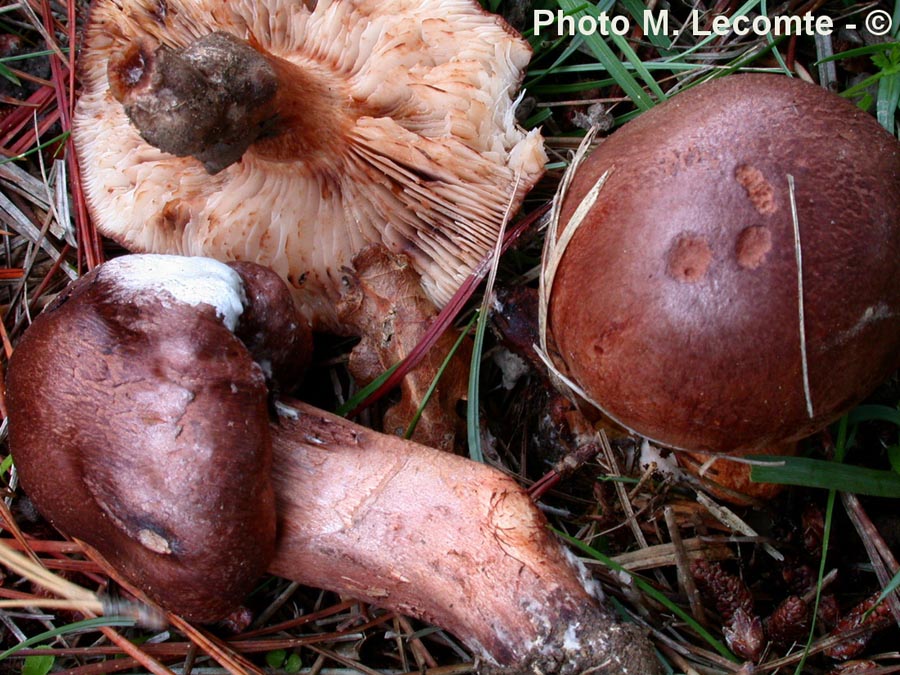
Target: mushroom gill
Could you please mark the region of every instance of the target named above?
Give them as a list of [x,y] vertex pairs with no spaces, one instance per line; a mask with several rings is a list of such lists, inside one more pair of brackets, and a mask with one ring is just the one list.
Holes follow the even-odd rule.
[[[271,267],[288,281],[301,308],[315,327],[343,331],[334,311],[342,274],[355,252],[374,242],[409,256],[429,297],[441,307],[493,245],[508,205],[516,206],[542,174],[545,156],[539,131],[524,132],[515,122],[516,93],[531,49],[503,20],[484,11],[474,0],[325,0],[315,3],[292,0],[96,0],[92,9],[81,58],[83,93],[78,103],[73,127],[89,208],[100,231],[132,250],[172,253],[257,262]],[[125,110],[139,101],[177,108],[187,101],[154,71],[165,57],[187,63],[188,92],[198,69],[230,81],[218,65],[204,66],[194,44],[224,33],[268,62],[243,69],[245,80],[225,103],[206,91],[197,92],[192,115],[182,127],[215,134],[245,101],[243,91],[250,89],[264,101],[247,113],[246,150],[240,149],[241,127],[222,133],[226,153],[218,155],[212,135],[199,153],[169,154],[146,142],[155,132]],[[259,79],[272,70],[276,79],[276,93]]]

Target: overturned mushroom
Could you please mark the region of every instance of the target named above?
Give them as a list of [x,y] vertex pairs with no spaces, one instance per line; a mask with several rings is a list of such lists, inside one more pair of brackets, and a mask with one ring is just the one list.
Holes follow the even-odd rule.
[[[549,287],[548,332],[557,349],[557,363],[599,408],[625,427],[670,446],[697,451],[746,452],[785,446],[823,427],[860,400],[899,365],[900,334],[900,145],[874,119],[848,102],[811,84],[776,75],[735,75],[679,94],[616,131],[579,167],[561,207],[560,228],[576,226]],[[582,201],[587,215],[577,226],[570,222]]]
[[[299,320],[281,282],[270,284],[272,273],[248,264],[235,269],[209,260],[138,255],[112,260],[80,280],[33,323],[15,350],[8,371],[10,445],[24,487],[48,519],[63,532],[92,544],[133,582],[170,609],[202,621],[216,619],[237,603],[264,570],[421,617],[452,630],[479,657],[481,673],[659,672],[651,649],[637,627],[618,623],[599,603],[599,589],[548,532],[543,518],[516,482],[487,466],[370,430],[298,403],[279,402],[280,418],[270,422],[263,373],[297,372],[303,364],[280,359],[285,331]],[[308,346],[301,330],[288,351],[303,354]],[[260,349],[251,354],[235,335],[247,335]]]
[[255,261],[271,267],[290,283],[303,310],[317,327],[343,331],[334,311],[343,267],[367,244],[380,243],[411,258],[429,298],[441,306],[492,246],[508,206],[517,204],[542,173],[545,157],[538,132],[524,133],[515,123],[516,92],[531,49],[503,20],[484,11],[474,0],[335,0],[309,3],[298,0],[95,1],[80,60],[84,86],[73,125],[88,205],[99,230],[133,250]]

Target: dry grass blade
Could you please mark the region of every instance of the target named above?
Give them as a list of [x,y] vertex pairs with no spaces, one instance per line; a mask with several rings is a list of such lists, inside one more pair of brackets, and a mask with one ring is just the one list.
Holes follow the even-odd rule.
[[[752,537],[759,537],[758,533],[749,525],[730,509],[717,503],[702,493],[697,493],[697,501],[705,507],[714,517],[724,524],[740,534]],[[766,543],[762,546],[770,556],[777,561],[784,561],[784,555],[774,548],[771,544]]]
[[[33,597],[21,602],[17,601],[15,606],[42,606],[64,609],[76,610],[89,617],[102,615],[107,611],[131,613],[136,618],[153,616],[135,608],[132,603],[109,603],[92,592],[60,577],[50,572],[40,564],[17,552],[4,544],[0,543],[0,561],[10,569],[45,589],[66,599],[62,601]],[[131,656],[141,665],[154,675],[174,675],[157,660],[144,653],[130,641],[108,626],[101,626],[100,630],[123,651]],[[2,606],[12,606],[9,602],[4,602]]]
[[[15,599],[0,600],[0,607],[6,608],[30,606],[70,610],[92,615],[113,615],[129,617],[146,626],[158,629],[166,625],[161,614],[146,607],[132,602],[101,596],[50,571],[40,559],[31,550],[27,543],[19,542],[33,557],[22,554],[0,540],[0,562],[9,569],[58,597],[50,598],[31,595]],[[73,568],[83,569],[83,564]]]
[[793,175],[787,175],[788,181],[795,254],[797,273],[797,292],[798,326],[802,372],[802,382],[808,415],[811,420],[814,416],[814,410],[809,379],[806,326],[805,318],[803,281],[804,276],[800,226],[795,193],[795,183]]
[[567,194],[571,183],[578,168],[590,152],[598,130],[594,127],[585,134],[562,178],[551,204],[551,208],[542,257],[539,281],[539,321],[540,350],[546,355],[548,350],[547,331],[547,316],[553,283],[558,265],[565,251],[566,246],[577,231],[579,225],[587,211],[596,199],[608,175],[602,176],[575,211],[580,217],[574,215],[565,227],[564,238],[560,240],[559,231],[559,221],[562,204]]
[[62,578],[52,573],[40,564],[0,542],[0,562],[11,570],[37,584],[43,588],[75,604],[80,604],[82,609],[89,612],[102,613],[103,605],[98,596],[92,592]]
[[598,198],[612,170],[605,172],[590,189],[576,208],[571,218],[563,227],[561,233],[559,221],[562,203],[568,193],[571,183],[578,168],[590,152],[598,128],[592,128],[587,132],[565,172],[552,202],[549,222],[545,236],[539,277],[538,300],[538,344],[533,346],[535,352],[547,368],[558,390],[570,393],[570,397],[575,401],[573,394],[590,404],[599,411],[611,418],[603,407],[562,371],[551,355],[548,336],[548,314],[554,280],[560,262],[569,244]]

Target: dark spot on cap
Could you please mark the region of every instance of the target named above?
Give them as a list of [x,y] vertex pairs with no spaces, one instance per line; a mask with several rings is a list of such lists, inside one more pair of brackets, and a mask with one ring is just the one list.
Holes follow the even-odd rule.
[[682,234],[675,241],[668,253],[667,268],[667,274],[675,280],[686,283],[696,282],[703,278],[712,260],[712,251],[706,239],[698,235],[692,234]]

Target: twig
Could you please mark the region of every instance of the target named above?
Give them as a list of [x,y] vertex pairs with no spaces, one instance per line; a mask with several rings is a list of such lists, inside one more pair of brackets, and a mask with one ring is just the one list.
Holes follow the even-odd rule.
[[[702,493],[698,493],[696,499],[702,505],[718,520],[725,525],[738,532],[747,536],[759,537],[758,533],[744,521],[728,508],[718,504]],[[784,556],[776,549],[771,545],[763,542],[762,547],[771,557],[780,562],[784,561]]]
[[[877,579],[883,589],[900,570],[900,566],[878,530],[866,513],[856,495],[848,493],[841,493],[841,498],[847,513],[862,541],[875,572]],[[886,601],[896,622],[900,627],[900,602],[895,592],[887,596]]]
[[[677,565],[673,543],[667,543],[650,546],[646,548],[627,552],[613,557],[614,561],[629,571],[636,571],[658,567]],[[712,546],[708,538],[695,537],[682,541],[682,548],[688,560],[703,556],[711,561],[727,559],[733,557],[732,553],[725,545],[718,542],[712,542],[716,546]]]
[[674,553],[679,585],[688,599],[692,614],[699,623],[706,625],[706,615],[699,592],[696,586],[693,576],[690,571],[690,563],[680,534],[680,530],[671,506],[665,506],[664,515]]

